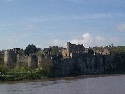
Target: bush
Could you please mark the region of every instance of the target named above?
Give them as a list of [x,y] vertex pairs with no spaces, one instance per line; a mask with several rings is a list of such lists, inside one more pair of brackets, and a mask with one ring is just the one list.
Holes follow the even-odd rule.
[[1,64],[0,65],[0,72],[3,73],[3,74],[7,72],[7,69],[5,65]]

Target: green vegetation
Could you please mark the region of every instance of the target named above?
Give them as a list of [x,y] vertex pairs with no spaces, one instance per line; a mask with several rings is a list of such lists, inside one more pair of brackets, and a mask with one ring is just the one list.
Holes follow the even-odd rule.
[[48,78],[50,76],[52,72],[51,73],[51,69],[53,66],[52,61],[48,59],[44,59],[40,62],[39,63],[39,67],[43,68],[44,72],[45,70],[47,74],[46,75]]
[[25,50],[25,52],[24,50],[25,55],[34,54],[32,53],[37,53],[38,51],[38,50],[35,45],[31,44],[33,45],[28,45]]
[[[112,46],[100,47],[96,48],[98,47],[93,48],[95,49],[103,52],[104,48],[108,49],[110,51],[110,55],[101,55],[103,54],[98,55],[94,55],[94,51],[92,49],[88,49],[88,53],[82,54],[80,54],[74,58],[71,59],[71,58],[64,59],[60,53],[61,48],[59,48],[55,46],[52,47],[43,49],[43,53],[47,54],[48,53],[52,54],[52,58],[50,59],[42,58],[42,60],[38,62],[40,68],[35,69],[31,68],[29,68],[27,63],[23,62],[18,62],[18,65],[13,66],[13,68],[8,68],[2,63],[3,61],[3,57],[0,57],[0,80],[3,81],[14,81],[25,80],[44,79],[50,77],[54,77],[61,76],[59,77],[66,76],[74,76],[79,75],[88,74],[92,73],[95,74],[102,73],[100,72],[100,68],[104,68],[104,72],[103,73],[125,73],[125,47],[123,46],[114,47]],[[41,52],[37,52],[38,50],[35,45],[28,45],[25,50],[25,54],[29,55],[30,54],[37,53],[38,55],[42,55],[42,53]],[[103,63],[102,66],[103,67],[99,67],[102,65],[99,63]],[[93,72],[91,72],[92,70],[93,68]],[[91,64],[93,63],[94,65]]]
[[6,73],[7,69],[7,68],[4,64],[0,64],[0,74],[2,74]]
[[27,80],[42,79],[48,78],[47,77],[47,71],[44,69],[36,69],[32,70],[24,67],[21,67],[17,69],[12,70],[14,69],[10,69],[6,70],[5,68],[6,67],[2,65],[1,67],[0,65],[0,72],[1,70],[0,79],[2,81],[12,81]]

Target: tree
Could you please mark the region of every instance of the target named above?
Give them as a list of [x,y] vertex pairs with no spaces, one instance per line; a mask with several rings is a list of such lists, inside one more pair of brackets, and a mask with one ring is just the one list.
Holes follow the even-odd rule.
[[38,52],[38,50],[35,45],[31,44],[33,45],[28,45],[25,50],[24,52],[26,56],[27,55],[32,54]]
[[0,56],[0,64],[3,64],[4,62],[4,57],[2,56]]
[[44,59],[40,62],[38,63],[40,63],[39,66],[40,67],[45,71],[46,71],[47,75],[45,76],[48,76],[52,74],[51,71],[52,73],[51,69],[53,66],[52,61],[48,59]]
[[53,46],[52,48],[51,46],[52,52],[53,55],[57,55],[59,53],[59,49],[58,46]]
[[88,54],[89,54],[93,55],[94,53],[94,51],[92,49],[88,49]]
[[113,64],[117,65],[116,66],[117,71],[116,69],[116,71],[121,72],[125,72],[125,53],[123,52],[121,53],[116,53],[116,54],[113,59]]
[[2,73],[6,73],[7,69],[7,68],[4,64],[0,64],[0,75]]

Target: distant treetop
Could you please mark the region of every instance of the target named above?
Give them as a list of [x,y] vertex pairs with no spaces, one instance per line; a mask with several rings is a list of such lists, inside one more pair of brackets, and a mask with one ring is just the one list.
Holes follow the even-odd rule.
[[37,52],[38,52],[38,50],[35,45],[32,44],[32,45],[29,44],[26,48],[24,52],[26,56],[27,55],[35,53],[34,54]]

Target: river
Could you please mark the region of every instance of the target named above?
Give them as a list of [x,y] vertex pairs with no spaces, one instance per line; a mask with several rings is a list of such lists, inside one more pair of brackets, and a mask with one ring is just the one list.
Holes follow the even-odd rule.
[[111,76],[101,77],[87,78],[81,79],[65,80],[64,79],[60,80],[52,81],[36,82],[32,82],[10,83],[0,83],[0,94],[125,94],[125,75],[120,75],[122,76]]

